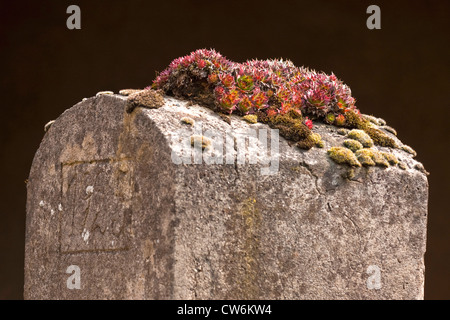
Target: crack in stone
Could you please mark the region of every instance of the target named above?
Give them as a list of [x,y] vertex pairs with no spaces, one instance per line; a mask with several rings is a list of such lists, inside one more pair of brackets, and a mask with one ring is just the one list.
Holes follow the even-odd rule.
[[317,174],[314,173],[312,168],[304,160],[299,164],[303,167],[308,171],[310,175],[314,177],[315,183],[315,187],[317,192],[322,196],[326,194],[326,192],[321,191],[321,189],[318,182],[319,178]]

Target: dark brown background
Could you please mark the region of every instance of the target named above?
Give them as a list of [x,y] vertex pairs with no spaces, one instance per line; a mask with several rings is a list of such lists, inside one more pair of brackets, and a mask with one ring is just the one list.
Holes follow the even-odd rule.
[[[449,27],[450,1],[444,1],[266,1],[245,2],[239,1],[99,1],[48,1],[0,1],[0,72],[1,78],[0,175],[0,299],[23,299],[24,231],[26,192],[25,183],[34,155],[44,134],[43,127],[48,120],[55,119],[66,109],[101,90],[117,91],[123,88],[141,88],[151,83],[156,71],[164,69],[172,59],[200,48],[214,48],[230,59],[240,61],[252,58],[289,58],[296,64],[335,74],[351,87],[359,108],[364,112],[382,117],[399,132],[400,139],[417,150],[419,159],[430,172],[429,216],[425,292],[425,299],[450,299],[449,193],[448,146],[450,116],[449,89]],[[81,6],[82,30],[66,29],[66,9],[71,3]],[[371,3],[381,6],[381,30],[367,30],[366,25],[366,9]]]

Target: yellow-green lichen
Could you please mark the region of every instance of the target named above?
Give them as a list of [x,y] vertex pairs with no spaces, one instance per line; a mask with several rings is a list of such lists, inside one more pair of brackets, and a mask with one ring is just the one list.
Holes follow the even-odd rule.
[[189,117],[184,117],[180,119],[181,122],[185,124],[187,124],[193,126],[194,126],[195,122],[195,120]]
[[334,161],[339,164],[346,164],[350,166],[359,167],[361,166],[354,153],[350,150],[344,147],[331,147],[327,152],[330,158]]
[[349,131],[347,135],[348,138],[353,139],[361,143],[363,147],[372,147],[373,145],[373,141],[369,135],[364,131],[359,129],[354,129],[350,131]]
[[242,117],[245,121],[246,121],[253,124],[257,123],[258,119],[257,115],[255,114],[249,114]]
[[211,140],[206,137],[198,135],[194,135],[192,136],[191,137],[191,146],[194,147],[201,147],[202,150],[208,149],[211,144]]
[[354,152],[356,152],[358,150],[363,148],[363,146],[359,141],[351,139],[346,139],[345,141],[344,139],[343,145],[347,148]]

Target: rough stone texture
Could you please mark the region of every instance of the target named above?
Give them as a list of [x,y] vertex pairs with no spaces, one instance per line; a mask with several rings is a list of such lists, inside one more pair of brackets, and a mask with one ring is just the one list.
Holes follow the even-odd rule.
[[[251,124],[233,115],[229,124],[211,110],[167,97],[161,109],[136,108],[132,114],[126,113],[126,97],[118,95],[99,95],[83,101],[63,113],[48,130],[34,159],[28,181],[25,275],[25,299],[423,299],[428,189],[427,176],[414,168],[417,163],[406,151],[394,150],[395,155],[408,166],[405,171],[397,167],[384,168],[355,168],[352,175],[347,175],[348,167],[335,164],[326,154],[328,147],[341,144],[345,138],[332,127],[315,123],[315,131],[321,134],[325,147],[303,151],[280,138],[278,171],[271,175],[262,174],[264,154],[253,156],[244,163],[239,163],[236,152],[243,149],[228,149],[223,154],[235,160],[224,164],[177,164],[174,160],[183,154],[173,133],[183,131],[188,136],[195,134],[196,126],[187,125],[179,120],[186,116],[203,125],[203,130],[213,129],[223,133],[232,129],[231,136],[253,129],[268,129],[264,124]],[[66,268],[74,264],[81,269],[81,289],[68,289]],[[379,268],[380,286],[373,286],[373,268]],[[213,143],[204,154],[220,148]]]

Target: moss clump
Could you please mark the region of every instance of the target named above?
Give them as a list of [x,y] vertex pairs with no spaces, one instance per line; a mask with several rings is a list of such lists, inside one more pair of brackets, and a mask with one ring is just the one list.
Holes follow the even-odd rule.
[[351,139],[346,139],[345,141],[344,139],[343,145],[347,148],[354,152],[356,152],[358,150],[363,148],[363,146],[359,141]]
[[346,122],[346,126],[351,129],[355,129],[354,128],[363,130],[366,128],[370,126],[370,121],[364,118],[354,111],[350,110],[345,114]]
[[395,165],[399,163],[398,159],[397,158],[394,154],[386,152],[381,152],[381,153],[384,157],[389,163],[391,165]]
[[250,123],[254,124],[258,122],[258,116],[255,114],[249,114],[242,117],[245,121],[246,121]]
[[128,96],[127,103],[127,112],[130,113],[137,107],[152,108],[158,108],[164,106],[164,98],[161,91],[150,89],[146,89],[133,93]]
[[350,150],[344,147],[333,147],[328,150],[328,154],[332,160],[339,164],[346,164],[353,167],[360,167],[361,165],[354,153]]
[[373,151],[373,159],[375,162],[377,166],[385,167],[386,168],[390,166],[389,162],[386,159],[380,151],[374,150]]
[[375,166],[376,164],[374,160],[373,159],[373,154],[372,149],[363,148],[365,149],[356,150],[355,154],[359,162],[364,166]]
[[322,148],[324,147],[324,143],[320,134],[316,133],[312,133],[309,137],[314,143],[316,147]]
[[412,155],[413,155],[414,158],[417,154],[416,151],[409,146],[407,145],[402,145],[401,147],[401,151],[402,150]]
[[386,125],[386,121],[384,119],[380,118],[378,118],[378,122],[380,126],[385,126]]
[[408,169],[408,166],[403,162],[399,162],[398,165],[399,168],[403,170],[404,170]]
[[354,129],[350,131],[347,133],[348,138],[353,139],[361,143],[363,147],[372,147],[373,145],[373,141],[371,138],[365,131],[357,129]]
[[388,162],[380,151],[370,148],[365,148],[359,150],[355,152],[355,154],[359,162],[364,166],[375,166],[375,165],[383,167],[389,167],[389,162]]
[[337,131],[338,134],[343,135],[344,135],[344,136],[348,134],[349,130],[344,128],[339,128]]
[[395,135],[396,137],[397,135],[397,131],[393,128],[389,126],[386,125],[381,127],[382,129],[391,133]]
[[185,124],[187,124],[193,126],[194,126],[195,122],[195,120],[189,117],[184,117],[180,119],[181,122]]
[[342,174],[342,177],[345,179],[351,180],[356,177],[355,171],[353,167],[349,168],[346,172]]
[[210,147],[211,143],[210,139],[207,138],[203,136],[198,135],[194,135],[192,136],[191,137],[191,146],[194,147],[201,147],[202,150],[204,150]]
[[364,119],[365,119],[376,125],[379,125],[379,122],[377,118],[371,115],[367,115],[366,114],[362,115]]
[[[390,138],[387,134],[380,130],[374,127],[374,125],[367,119],[353,111],[349,111],[346,115],[346,123],[349,128],[355,128],[364,131],[372,140],[374,144],[379,145],[385,147],[389,147],[396,148],[398,147],[394,139]],[[386,125],[385,121],[379,118],[378,117],[377,121],[379,125]],[[372,147],[370,146],[365,146],[363,142],[364,147]]]
[[308,150],[315,146],[315,142],[314,141],[311,137],[312,136],[308,136],[308,137],[301,140],[296,143],[296,146],[300,148],[301,149]]
[[397,148],[398,147],[394,139],[390,138],[387,134],[380,130],[375,128],[366,128],[365,131],[368,134],[375,144],[385,147]]
[[417,163],[416,165],[415,163],[414,169],[415,169],[425,174],[426,175],[427,175],[431,174],[427,171],[426,170],[423,165],[422,163]]
[[264,119],[271,128],[280,130],[280,136],[283,136],[285,139],[296,142],[298,147],[306,150],[310,149],[315,145],[315,141],[310,137],[311,131],[302,121],[302,117],[297,115],[290,112],[286,114],[282,115],[277,115],[272,117],[264,118]]
[[269,120],[269,124],[272,128],[280,130],[280,135],[288,140],[295,141],[299,141],[304,139],[308,137],[311,133],[308,127],[302,123],[301,119],[297,118],[294,118],[289,115],[277,115]]

